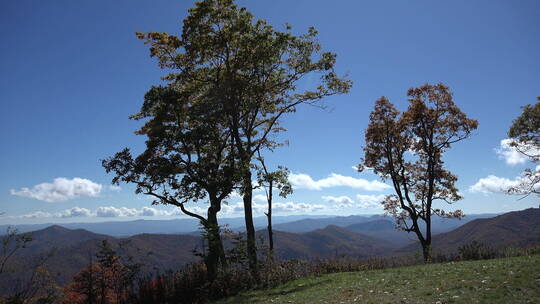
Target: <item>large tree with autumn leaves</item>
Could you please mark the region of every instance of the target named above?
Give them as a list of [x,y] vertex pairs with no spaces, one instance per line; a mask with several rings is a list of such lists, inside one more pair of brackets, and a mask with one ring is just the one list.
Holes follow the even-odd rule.
[[454,103],[453,96],[448,87],[440,83],[435,85],[426,84],[408,91],[408,109],[402,113],[384,96],[376,101],[374,110],[371,112],[369,125],[365,133],[364,157],[359,167],[360,171],[370,168],[384,180],[390,180],[396,193],[387,196],[382,203],[386,212],[395,217],[398,228],[415,234],[422,246],[424,261],[428,263],[431,259],[431,215],[452,218],[461,218],[463,214],[461,210],[447,211],[441,208],[439,202],[451,204],[462,198],[455,185],[458,178],[444,167],[443,155],[453,144],[468,138],[478,125],[477,121],[469,118]]

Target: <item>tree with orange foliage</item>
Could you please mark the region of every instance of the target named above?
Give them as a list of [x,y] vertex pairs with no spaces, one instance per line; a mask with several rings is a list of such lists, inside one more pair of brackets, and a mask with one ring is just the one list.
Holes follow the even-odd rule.
[[100,250],[97,255],[98,259],[98,263],[92,263],[73,277],[73,281],[64,289],[64,297],[60,304],[114,304],[125,303],[128,289],[134,277],[132,274],[132,269],[120,263],[120,258],[105,239],[103,240]]
[[386,196],[382,203],[386,212],[396,218],[397,227],[405,231],[415,233],[422,246],[424,262],[429,262],[431,258],[431,218],[433,214],[448,218],[460,218],[464,216],[461,210],[449,211],[434,207],[434,202],[441,201],[450,204],[462,198],[455,186],[456,176],[444,168],[443,154],[455,143],[468,138],[478,125],[477,121],[468,118],[455,104],[448,87],[440,83],[435,85],[426,84],[420,87],[408,89],[409,108],[401,114],[385,96],[376,101],[375,107],[370,116],[370,122],[365,134],[364,158],[358,167],[359,171],[370,168],[384,180],[390,179],[396,194]]

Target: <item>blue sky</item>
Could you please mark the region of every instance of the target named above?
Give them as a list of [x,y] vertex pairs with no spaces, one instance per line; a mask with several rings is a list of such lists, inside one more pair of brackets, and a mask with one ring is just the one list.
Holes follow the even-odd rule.
[[[454,206],[468,213],[506,212],[538,205],[538,197],[522,198],[497,193],[501,187],[512,183],[524,168],[532,166],[501,146],[511,121],[520,114],[520,106],[533,102],[539,94],[540,66],[540,1],[299,1],[275,0],[271,1],[238,1],[256,16],[279,28],[288,21],[299,34],[312,25],[319,29],[319,38],[324,49],[338,53],[337,69],[355,82],[350,94],[326,98],[327,111],[305,106],[284,121],[290,144],[267,157],[272,165],[283,164],[292,170],[296,188],[295,194],[281,201],[279,214],[353,214],[380,213],[381,209],[374,203],[380,196],[390,192],[370,173],[357,173],[351,167],[359,162],[369,112],[378,97],[385,95],[401,109],[406,107],[406,89],[426,83],[444,82],[452,89],[457,105],[472,118],[479,120],[480,126],[471,138],[454,146],[445,156],[446,165],[459,177],[458,186],[465,198]],[[139,124],[126,118],[140,108],[144,92],[164,74],[149,56],[148,49],[133,34],[137,31],[160,31],[178,34],[192,1],[35,1],[3,1],[0,5],[0,30],[3,38],[0,53],[0,100],[2,104],[0,176],[0,223],[61,222],[171,218],[177,216],[172,208],[150,206],[148,198],[135,196],[132,186],[124,185],[119,189],[110,188],[110,179],[100,165],[100,160],[128,146],[140,151],[145,138],[132,134]],[[236,207],[237,198],[232,198],[225,216],[241,216]]]

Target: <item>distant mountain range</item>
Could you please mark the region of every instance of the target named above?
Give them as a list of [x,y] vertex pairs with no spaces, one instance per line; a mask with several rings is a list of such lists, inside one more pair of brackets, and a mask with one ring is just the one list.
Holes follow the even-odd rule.
[[33,264],[42,257],[51,254],[46,263],[46,267],[52,275],[57,283],[63,284],[71,280],[76,273],[96,259],[96,254],[99,250],[99,246],[103,240],[107,240],[120,256],[127,258],[132,258],[132,263],[141,263],[145,272],[163,271],[169,269],[179,269],[188,263],[199,259],[193,254],[193,250],[202,247],[201,237],[192,235],[178,234],[141,234],[126,238],[117,238],[101,234],[97,234],[81,229],[72,230],[60,226],[54,225],[41,230],[32,232],[32,240],[26,248],[19,250],[17,254],[9,263],[16,272],[9,272],[0,277],[0,295],[4,288],[11,288],[11,285],[22,277],[28,276]]
[[360,233],[371,237],[387,241],[393,245],[393,247],[401,247],[406,245],[415,241],[416,236],[401,230],[397,230],[395,226],[394,222],[388,219],[380,219],[378,220],[348,225],[344,227],[344,228],[354,232]]
[[[58,225],[70,229],[81,229],[100,234],[105,234],[118,237],[125,237],[143,233],[166,234],[193,233],[199,230],[199,221],[191,218],[182,218],[184,219],[160,220],[149,220],[119,221],[80,223],[63,223]],[[17,228],[19,232],[28,232],[40,230],[55,224],[49,223],[47,224],[33,224],[11,225],[0,225],[0,235],[5,233],[6,229],[9,227]],[[220,218],[220,225],[233,230],[242,230],[245,224],[243,216],[236,218]],[[296,221],[308,217],[307,215],[293,215],[289,216],[277,216],[273,217],[273,222],[277,224]],[[254,217],[254,226],[261,228],[266,227],[266,217]],[[325,215],[309,217],[316,219],[333,217]]]
[[[432,246],[434,251],[449,253],[456,253],[460,247],[473,241],[477,241],[495,248],[516,247],[521,247],[540,244],[540,208],[530,208],[524,210],[511,212],[490,218],[480,219],[476,219],[465,224],[449,232],[434,235],[432,241]],[[415,242],[399,250],[399,252],[409,252],[418,251],[420,247]]]
[[[14,265],[23,268],[37,257],[55,249],[54,253],[47,263],[47,267],[60,284],[69,281],[75,273],[90,263],[98,250],[98,246],[103,239],[108,240],[121,256],[132,257],[134,262],[144,263],[146,271],[178,269],[189,263],[199,259],[192,252],[204,250],[201,236],[194,234],[138,234],[133,236],[120,238],[92,232],[82,229],[70,229],[56,225],[43,229],[32,232],[33,241],[15,257]],[[418,252],[420,248],[412,235],[396,230],[391,219],[379,216],[351,216],[347,217],[327,217],[315,219],[304,219],[275,225],[275,251],[282,258],[328,258],[338,256],[347,256],[364,258],[389,254]],[[487,215],[475,216],[463,221],[449,221],[435,218],[433,224],[435,231],[443,231],[433,237],[433,249],[441,251],[455,251],[460,246],[473,240],[477,240],[496,247],[523,246],[540,243],[540,209],[530,209],[513,212],[489,218],[479,218]],[[7,286],[3,284],[17,279],[16,275],[7,275],[0,282],[0,286]],[[257,233],[264,240],[267,236],[267,231],[261,228]],[[309,228],[315,228],[310,231],[303,231]],[[282,231],[287,229],[299,232]],[[450,227],[457,227],[450,232]]]
[[[142,263],[144,272],[165,271],[171,269],[179,269],[188,263],[200,260],[192,253],[204,251],[201,236],[186,234],[141,234],[125,238],[117,238],[101,234],[97,234],[81,229],[72,230],[60,226],[54,225],[41,230],[32,232],[33,241],[25,249],[21,249],[11,263],[18,270],[25,269],[40,257],[52,252],[51,257],[47,260],[46,267],[60,285],[69,281],[76,273],[94,260],[102,240],[107,240],[120,256],[131,258],[133,263]],[[383,254],[393,249],[392,245],[385,241],[362,235],[338,226],[330,226],[310,232],[298,234],[294,233],[275,231],[276,252],[280,258],[300,258],[304,259],[333,257],[337,255],[343,255],[359,257],[366,257]],[[0,278],[0,294],[2,294],[2,286],[8,288],[10,282],[20,278],[21,273],[12,273]],[[258,230],[257,235],[263,239],[267,237],[267,230]],[[231,247],[231,242],[226,242],[227,246]]]
[[[299,233],[311,231],[323,228],[329,225],[334,225],[342,227],[364,223],[383,220],[385,221],[385,228],[388,229],[388,222],[393,226],[393,219],[389,217],[381,215],[352,215],[350,216],[343,216],[319,218],[308,218],[287,222],[274,224],[274,229],[283,231]],[[432,230],[435,234],[449,231],[475,219],[482,218],[488,218],[498,215],[496,214],[471,214],[460,220],[458,219],[445,219],[436,216],[432,217]],[[366,225],[366,227],[372,227],[371,223],[370,225]],[[368,231],[372,228],[365,230]]]
[[[334,225],[330,225],[325,228],[303,233],[295,233],[279,231],[275,231],[275,250],[279,257],[287,259],[294,258],[301,258],[305,259],[318,258],[327,258],[341,256],[347,256],[363,258],[380,255],[387,253],[395,248],[390,242],[365,235]],[[266,239],[266,230],[258,232]]]
[[[100,234],[104,234],[117,237],[126,237],[144,233],[163,234],[185,234],[195,232],[199,230],[199,220],[188,218],[183,219],[163,220],[147,220],[119,221],[83,223],[63,223],[58,225],[70,229],[81,229]],[[350,225],[384,219],[391,221],[393,219],[380,215],[366,215],[334,216],[322,215],[318,216],[304,215],[293,215],[289,216],[273,216],[274,229],[289,232],[306,232],[323,228],[329,225],[334,225],[342,227]],[[473,219],[491,217],[497,214],[474,214],[466,216],[463,220],[445,220],[434,218],[433,228],[435,233],[445,232],[453,229]],[[27,232],[40,230],[55,224],[43,224],[0,225],[0,235],[4,233],[8,227],[12,227],[17,228],[19,232]],[[245,226],[243,217],[236,218],[220,218],[220,225],[228,228],[234,231],[243,231]],[[266,228],[267,222],[266,217],[254,217],[254,224],[258,229],[262,229]]]

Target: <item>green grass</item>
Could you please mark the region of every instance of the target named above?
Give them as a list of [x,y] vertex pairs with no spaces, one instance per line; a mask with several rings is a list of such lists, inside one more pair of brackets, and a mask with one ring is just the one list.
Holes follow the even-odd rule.
[[456,262],[360,272],[339,273],[307,278],[289,282],[272,289],[250,291],[215,303],[230,303],[382,303],[528,303],[540,303],[540,255],[478,261]]

